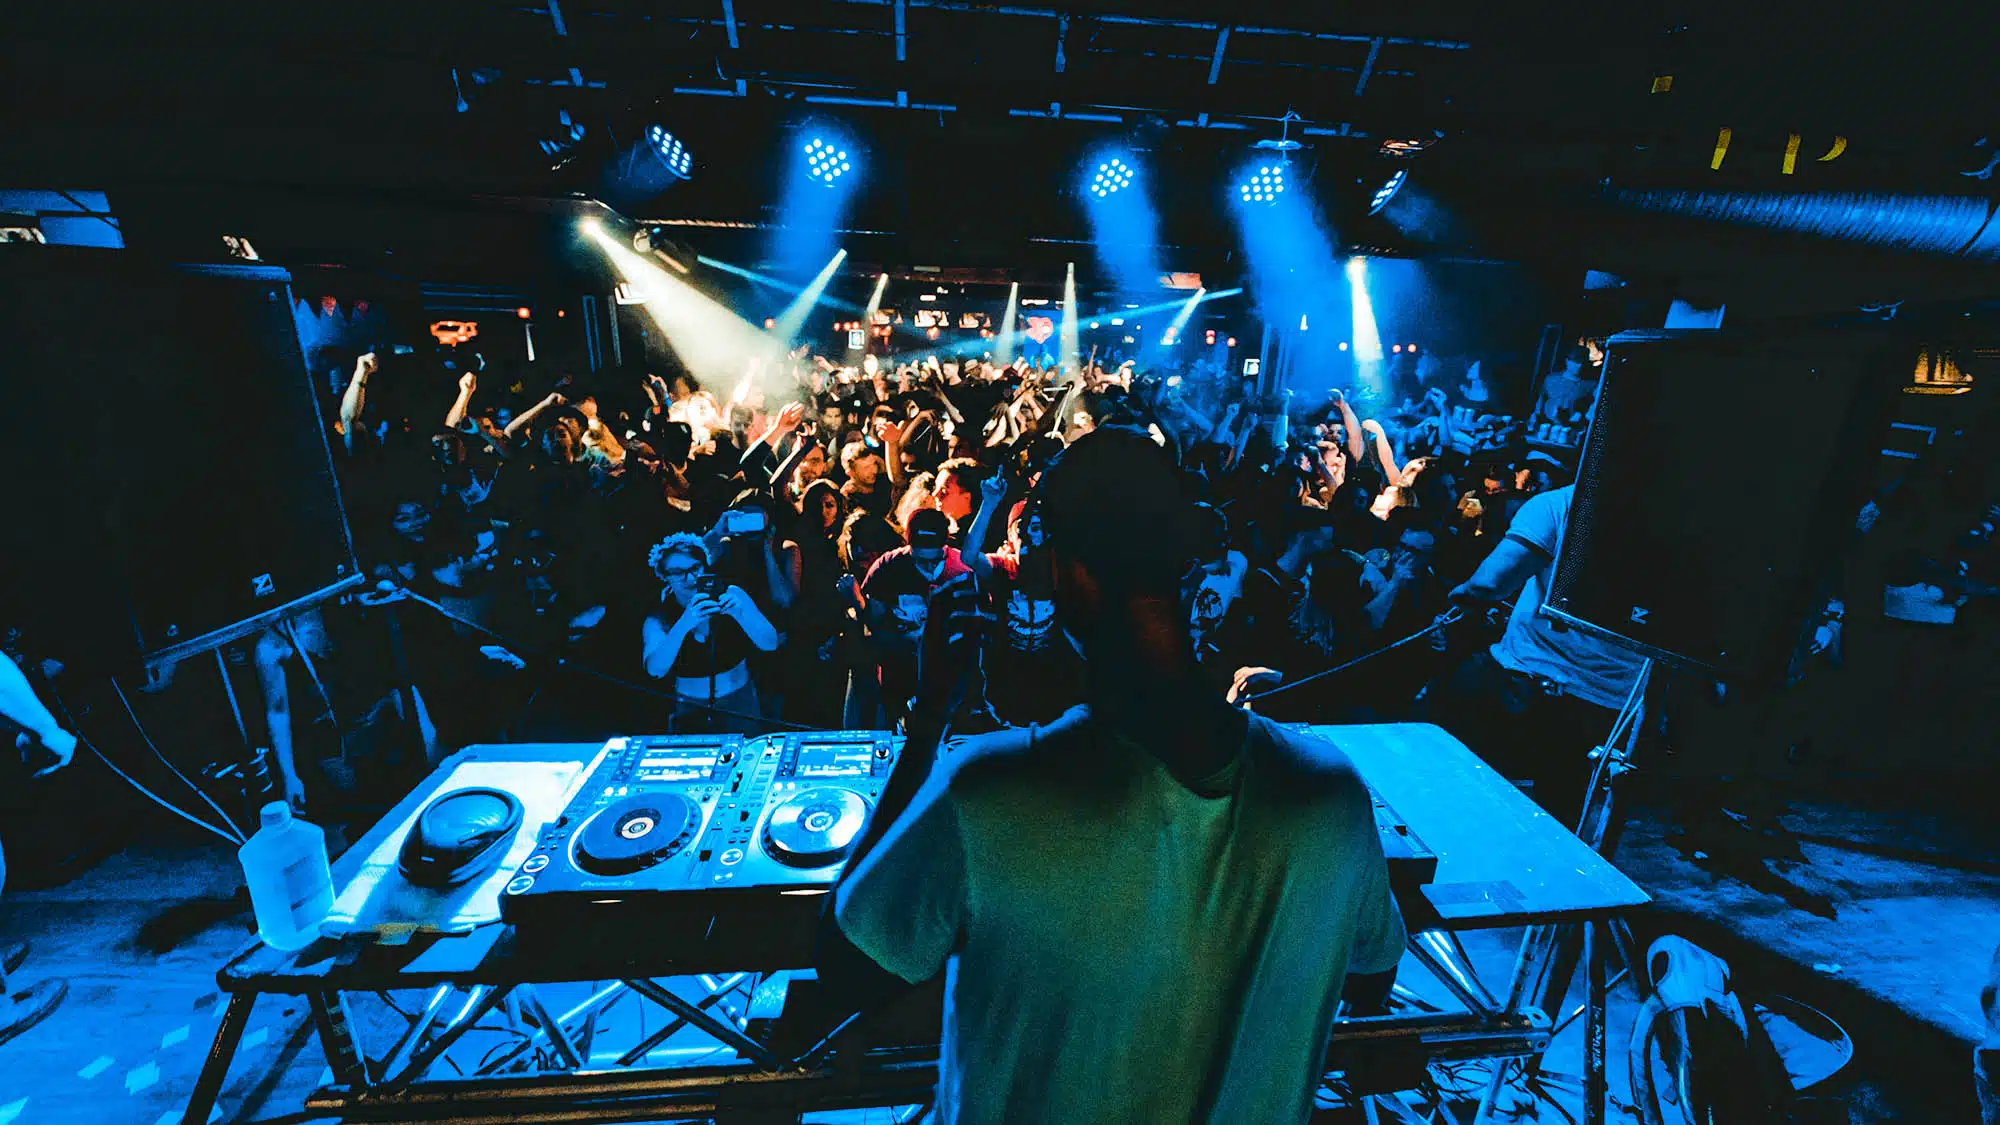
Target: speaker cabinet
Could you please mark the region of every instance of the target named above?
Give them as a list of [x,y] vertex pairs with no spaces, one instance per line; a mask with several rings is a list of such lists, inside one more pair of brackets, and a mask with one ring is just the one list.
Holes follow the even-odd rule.
[[67,660],[123,667],[192,655],[246,634],[287,610],[324,598],[360,581],[318,404],[302,360],[286,272],[267,267],[167,265],[125,252],[22,247],[0,258],[0,471],[5,473],[4,574],[0,618],[36,633],[41,646]]
[[1544,610],[1554,619],[1677,664],[1745,685],[1782,679],[1830,565],[1850,537],[1878,458],[1896,384],[1908,365],[1895,340],[1860,332],[1739,336],[1711,330],[1627,332],[1610,338],[1596,409],[1583,449],[1567,529]]

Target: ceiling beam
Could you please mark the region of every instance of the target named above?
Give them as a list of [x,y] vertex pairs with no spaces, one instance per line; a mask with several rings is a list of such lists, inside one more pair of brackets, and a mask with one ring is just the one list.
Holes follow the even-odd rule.
[[1384,43],[1380,37],[1371,41],[1365,62],[1358,77],[1354,90],[1354,95],[1357,99],[1363,96]]

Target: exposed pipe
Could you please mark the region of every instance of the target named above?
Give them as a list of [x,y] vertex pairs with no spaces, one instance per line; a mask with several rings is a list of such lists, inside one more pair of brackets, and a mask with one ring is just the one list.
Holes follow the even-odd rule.
[[1905,196],[1869,193],[1755,193],[1613,188],[1602,194],[1608,202],[1634,210],[1773,231],[1782,231],[1885,248],[1971,259],[2000,259],[2000,231],[1993,222],[2000,201],[1968,196]]

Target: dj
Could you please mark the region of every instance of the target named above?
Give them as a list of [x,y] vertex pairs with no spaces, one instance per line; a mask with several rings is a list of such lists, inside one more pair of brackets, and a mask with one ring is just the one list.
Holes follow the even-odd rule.
[[[1088,703],[1051,724],[968,739],[926,778],[932,755],[914,752],[949,710],[969,644],[938,644],[927,634],[910,750],[835,897],[843,937],[879,966],[912,983],[947,973],[938,1112],[940,1122],[1304,1122],[1311,1113],[1334,1017],[1343,997],[1372,1008],[1385,997],[1405,941],[1365,788],[1340,750],[1231,707],[1198,676],[1180,584],[1193,555],[1194,518],[1169,457],[1140,430],[1107,426],[1079,439],[1050,466],[1039,485],[1059,624],[1086,659]],[[930,623],[948,629],[963,616],[937,606]],[[839,949],[822,956],[821,978],[838,975]]]

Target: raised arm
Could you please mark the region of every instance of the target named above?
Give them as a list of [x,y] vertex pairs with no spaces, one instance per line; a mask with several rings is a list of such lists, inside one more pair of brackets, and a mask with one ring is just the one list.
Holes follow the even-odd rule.
[[365,408],[366,383],[370,375],[378,369],[378,360],[373,352],[362,354],[357,360],[355,372],[344,393],[340,407],[339,417],[343,442],[347,452],[352,453],[354,448],[355,432]]
[[1447,397],[1443,389],[1433,388],[1426,395],[1426,400],[1435,410],[1435,418],[1442,446],[1441,452],[1448,452],[1452,449],[1453,427]]
[[883,460],[890,483],[900,489],[908,484],[907,476],[902,466],[901,449],[904,434],[903,427],[893,420],[887,418],[878,420],[875,429],[876,435],[883,445]]
[[790,402],[785,405],[772,419],[765,432],[756,439],[757,443],[765,444],[775,453],[784,439],[798,428],[805,415],[805,406],[798,402]]
[[562,395],[556,392],[552,392],[542,400],[510,422],[502,434],[512,441],[539,415],[551,407],[563,405],[566,401]]
[[971,572],[979,585],[985,586],[995,570],[984,549],[995,514],[1005,498],[1007,487],[1005,475],[996,471],[980,483],[981,503],[959,550],[960,560]]
[[458,381],[459,392],[443,421],[447,429],[459,429],[466,419],[470,401],[477,387],[476,373],[468,371],[461,375]]
[[1363,429],[1374,437],[1378,459],[1386,475],[1387,483],[1391,485],[1399,484],[1402,477],[1401,467],[1397,463],[1395,454],[1384,429],[1379,422],[1371,419],[1361,423]]
[[1347,440],[1347,457],[1350,462],[1358,463],[1364,459],[1364,449],[1361,424],[1344,394],[1336,391],[1335,400],[1340,411]]

